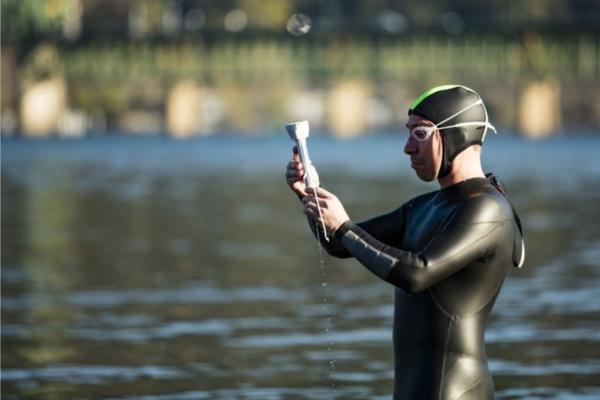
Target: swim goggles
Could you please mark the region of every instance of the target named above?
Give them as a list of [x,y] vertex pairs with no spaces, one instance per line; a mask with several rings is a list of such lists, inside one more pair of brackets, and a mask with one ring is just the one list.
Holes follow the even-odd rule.
[[410,128],[409,131],[410,136],[414,138],[418,142],[426,142],[436,130],[440,130],[469,126],[484,126],[486,130],[483,135],[482,142],[485,137],[488,128],[497,133],[495,127],[487,121],[487,112],[484,107],[486,121],[465,122],[447,126],[440,126],[442,125],[459,115],[471,108],[484,103],[480,98],[476,102],[466,107],[447,118],[437,124],[431,125],[417,125]]

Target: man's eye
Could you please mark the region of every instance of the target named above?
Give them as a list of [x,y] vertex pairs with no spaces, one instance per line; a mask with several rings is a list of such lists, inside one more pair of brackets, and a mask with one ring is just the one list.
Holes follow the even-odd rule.
[[426,139],[428,135],[428,131],[425,129],[419,128],[417,128],[413,130],[413,134],[417,140],[424,140]]

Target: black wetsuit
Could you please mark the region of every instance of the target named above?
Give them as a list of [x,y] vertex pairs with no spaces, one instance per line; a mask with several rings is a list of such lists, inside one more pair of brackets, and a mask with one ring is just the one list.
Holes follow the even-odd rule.
[[510,203],[486,178],[474,178],[441,190],[418,196],[391,213],[358,224],[348,221],[339,228],[330,242],[322,242],[329,254],[341,258],[354,257],[376,275],[395,286],[394,342],[395,364],[395,378],[394,399],[423,400],[493,399],[494,395],[493,383],[487,365],[484,343],[484,328],[511,261],[518,230]]

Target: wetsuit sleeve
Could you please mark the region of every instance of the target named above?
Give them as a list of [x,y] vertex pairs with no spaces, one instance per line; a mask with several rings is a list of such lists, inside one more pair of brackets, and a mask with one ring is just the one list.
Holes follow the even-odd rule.
[[384,280],[411,293],[422,291],[441,281],[488,254],[495,246],[494,231],[507,221],[495,202],[481,199],[457,210],[449,219],[439,233],[435,235],[423,250],[417,253],[404,250],[387,245],[375,238],[359,226],[347,220],[336,232],[336,238],[347,250],[374,274]]
[[[406,216],[406,211],[409,207],[408,203],[389,213],[355,224],[362,230],[378,241],[388,243],[393,243],[401,240]],[[340,258],[348,258],[353,256],[340,241],[337,234],[329,237],[329,242],[324,239],[322,228],[309,220],[309,225],[317,238],[317,229],[319,232],[318,236],[323,247],[325,248],[329,255]]]

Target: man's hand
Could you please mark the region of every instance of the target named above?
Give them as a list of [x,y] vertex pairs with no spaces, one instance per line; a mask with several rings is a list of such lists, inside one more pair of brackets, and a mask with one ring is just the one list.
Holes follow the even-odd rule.
[[306,190],[306,186],[303,178],[305,173],[303,164],[301,163],[298,155],[298,151],[296,146],[294,146],[293,151],[293,160],[287,164],[286,175],[286,180],[287,184],[294,193],[301,199],[307,195]]
[[304,211],[307,216],[321,225],[321,220],[317,206],[317,201],[318,199],[322,218],[322,222],[325,226],[328,235],[333,234],[338,227],[342,225],[346,221],[350,219],[341,202],[336,196],[324,189],[319,187],[316,190],[312,188],[306,188],[307,195],[303,197]]

